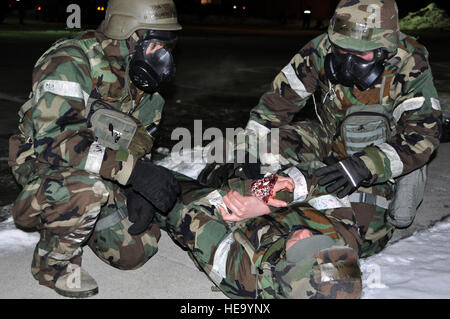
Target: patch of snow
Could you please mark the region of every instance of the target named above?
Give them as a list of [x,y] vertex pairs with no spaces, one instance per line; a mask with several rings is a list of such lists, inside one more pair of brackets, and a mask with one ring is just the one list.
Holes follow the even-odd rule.
[[39,240],[39,234],[36,232],[27,232],[17,229],[11,216],[8,219],[0,223],[0,255],[8,253],[15,252],[22,250],[29,247],[35,246]]
[[450,290],[450,219],[447,219],[426,230],[417,232],[412,236],[399,241],[387,247],[377,255],[361,260],[361,269],[363,273],[363,298],[368,299],[413,298],[450,298]]

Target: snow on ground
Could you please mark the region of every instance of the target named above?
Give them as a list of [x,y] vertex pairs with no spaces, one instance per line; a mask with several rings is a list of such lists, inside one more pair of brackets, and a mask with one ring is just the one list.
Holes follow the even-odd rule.
[[399,241],[385,249],[381,253],[361,261],[361,266],[363,274],[363,298],[450,298],[450,273],[449,269],[450,259],[450,219],[447,219],[426,230],[417,232],[412,236]]
[[24,248],[36,245],[39,239],[39,236],[37,232],[33,232],[29,233],[18,229],[15,227],[13,219],[10,215],[11,210],[11,205],[0,207],[0,216],[9,215],[10,217],[0,223],[0,256],[5,253],[13,252],[22,250]]
[[[413,298],[450,298],[450,273],[449,269],[450,261],[450,219],[446,219],[428,229],[414,233],[411,237],[406,238],[386,247],[381,253],[366,259],[361,260],[361,267],[363,274],[363,298],[368,299]],[[16,229],[13,221],[10,217],[0,223],[0,256],[6,253],[17,253],[25,248],[34,246],[37,242],[39,237],[37,233],[29,233]],[[203,162],[199,164],[175,163],[168,158],[157,162],[161,165],[176,170],[189,176],[195,178],[204,166]],[[11,205],[0,208],[0,217],[10,215]]]

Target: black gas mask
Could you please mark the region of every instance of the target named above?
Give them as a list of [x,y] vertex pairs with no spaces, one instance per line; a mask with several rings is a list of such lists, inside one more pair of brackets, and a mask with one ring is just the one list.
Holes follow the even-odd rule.
[[136,43],[135,52],[130,62],[129,71],[129,75],[132,82],[139,89],[147,93],[155,93],[159,87],[170,82],[174,79],[176,70],[174,60],[171,52],[175,46],[177,39],[175,32],[169,31],[150,30]]
[[380,77],[384,70],[384,61],[387,56],[387,52],[380,48],[373,51],[374,55],[373,59],[369,61],[357,56],[356,54],[361,54],[361,52],[345,50],[345,54],[339,47],[332,45],[332,52],[325,57],[325,70],[327,78],[334,84],[340,84],[349,87],[356,86],[359,90],[364,91],[373,85]]

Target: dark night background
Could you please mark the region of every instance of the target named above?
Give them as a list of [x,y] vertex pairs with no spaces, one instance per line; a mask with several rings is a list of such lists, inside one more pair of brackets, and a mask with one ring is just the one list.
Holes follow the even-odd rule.
[[[217,0],[175,0],[182,24],[185,15],[194,15],[198,17],[204,17],[210,15],[229,16],[241,18],[240,22],[253,18],[265,19],[285,24],[302,18],[304,10],[310,9],[312,13],[312,18],[327,22],[339,0],[333,0]],[[17,16],[20,9],[28,16],[51,22],[65,22],[67,15],[65,11],[68,5],[74,3],[79,4],[82,9],[82,17],[84,26],[89,25],[95,25],[102,20],[105,11],[100,9],[106,7],[108,0],[19,0],[1,0],[2,5],[0,19],[12,14]],[[399,7],[400,18],[404,16],[409,12],[416,11],[428,5],[431,1],[409,0],[396,0]],[[434,0],[438,7],[450,13],[450,0]],[[196,23],[203,23],[200,19]]]

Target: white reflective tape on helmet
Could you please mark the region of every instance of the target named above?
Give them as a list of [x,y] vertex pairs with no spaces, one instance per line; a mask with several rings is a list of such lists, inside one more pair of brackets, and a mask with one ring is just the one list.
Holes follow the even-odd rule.
[[415,97],[417,98],[412,98],[405,101],[396,107],[394,111],[393,112],[393,116],[395,120],[395,122],[398,122],[404,112],[419,109],[424,105],[425,99],[424,97]]
[[228,256],[231,246],[235,241],[234,237],[231,232],[219,245],[216,250],[213,261],[213,264],[210,276],[216,284],[220,284],[221,280],[226,277],[226,264]]
[[381,143],[383,144],[375,145],[386,155],[390,162],[390,167],[392,175],[392,178],[395,178],[401,175],[403,171],[403,163],[400,158],[400,157],[397,152],[390,144],[386,143]]
[[97,142],[93,142],[90,147],[88,155],[85,166],[86,171],[91,173],[98,174],[100,171],[104,156],[104,155],[106,148]]
[[312,95],[308,92],[307,91],[304,85],[300,80],[297,75],[292,65],[288,64],[282,71],[283,73],[286,77],[292,89],[303,99],[308,97]]
[[430,98],[431,102],[432,108],[438,111],[441,111],[441,107],[440,102],[439,100],[434,98]]
[[262,137],[266,136],[270,133],[270,129],[263,125],[253,120],[249,120],[249,121],[246,127],[246,131],[254,131],[258,137]]
[[351,207],[350,201],[347,195],[346,197],[345,197],[341,199],[331,195],[324,195],[319,197],[312,199],[308,202],[312,207],[318,210],[324,210],[340,208],[347,207]]
[[44,94],[48,92],[57,95],[67,97],[78,98],[83,99],[86,104],[89,97],[89,94],[83,90],[80,84],[76,82],[65,81],[61,80],[46,80],[39,82],[33,98],[36,104]]
[[288,174],[293,180],[295,184],[294,195],[293,203],[294,202],[301,202],[305,200],[308,194],[308,188],[306,180],[304,176],[300,171],[299,169],[295,167],[291,167],[291,168],[285,170],[284,173]]

